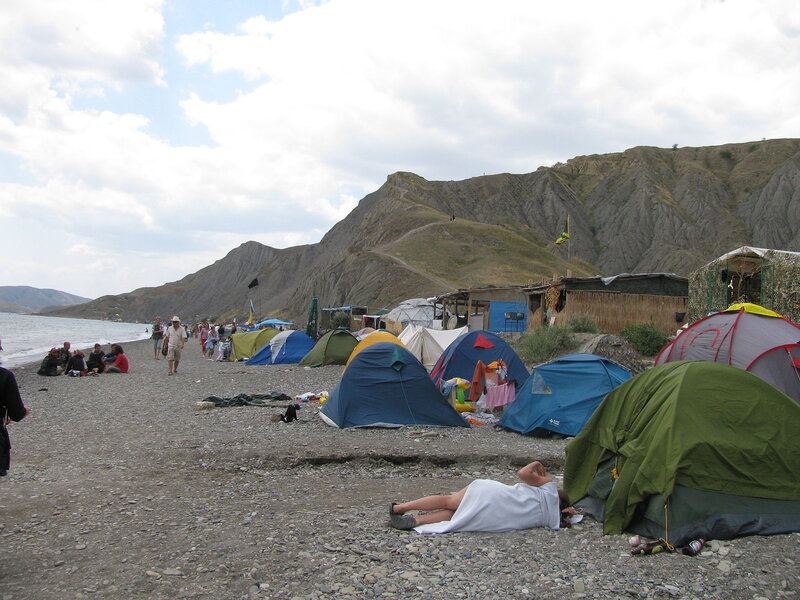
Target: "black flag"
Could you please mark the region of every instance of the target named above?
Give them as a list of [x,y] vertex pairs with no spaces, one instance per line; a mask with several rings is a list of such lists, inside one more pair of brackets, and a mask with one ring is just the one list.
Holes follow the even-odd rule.
[[259,285],[258,279],[256,278],[255,278],[248,284],[248,288],[251,289]]

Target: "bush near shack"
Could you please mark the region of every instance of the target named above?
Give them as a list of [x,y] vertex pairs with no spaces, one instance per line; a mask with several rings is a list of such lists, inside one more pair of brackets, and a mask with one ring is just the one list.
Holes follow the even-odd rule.
[[578,333],[599,333],[598,327],[590,317],[584,316],[574,316],[569,318],[564,326],[543,327],[521,337],[515,348],[521,359],[527,364],[532,364],[545,362],[554,358],[574,351],[580,343],[573,334]]
[[645,324],[637,324],[626,327],[618,333],[618,336],[626,340],[643,356],[651,357],[656,356],[661,349],[665,346],[668,340],[664,333],[658,329],[651,323]]

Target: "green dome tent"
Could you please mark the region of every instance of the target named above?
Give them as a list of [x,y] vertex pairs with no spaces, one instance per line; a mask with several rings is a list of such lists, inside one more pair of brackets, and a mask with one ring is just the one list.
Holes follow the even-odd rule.
[[679,361],[657,366],[635,377],[609,394],[567,449],[564,483],[570,498],[604,524],[605,534],[619,534],[626,530],[654,538],[664,537],[676,547],[696,538],[719,539],[800,531],[800,405],[755,375],[734,367],[706,361]]
[[310,351],[306,354],[300,362],[298,366],[318,367],[330,364],[334,364],[345,365],[358,341],[352,334],[345,330],[341,329],[336,329],[328,332],[320,338]]

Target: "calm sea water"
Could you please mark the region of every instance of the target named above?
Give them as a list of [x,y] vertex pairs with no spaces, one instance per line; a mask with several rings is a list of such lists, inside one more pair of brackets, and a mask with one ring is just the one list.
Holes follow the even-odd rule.
[[102,343],[107,351],[109,343],[120,343],[149,338],[150,324],[123,323],[95,320],[25,315],[0,312],[0,338],[4,350],[0,354],[0,363],[7,368],[30,362],[37,362],[53,347],[59,347],[66,341],[70,341],[72,349],[81,349],[92,348],[95,343]]

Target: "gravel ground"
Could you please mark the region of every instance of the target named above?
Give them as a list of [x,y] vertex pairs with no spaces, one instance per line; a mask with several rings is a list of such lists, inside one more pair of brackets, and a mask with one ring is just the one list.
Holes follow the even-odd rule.
[[270,416],[282,413],[285,405],[195,410],[195,403],[209,395],[280,392],[291,395],[332,389],[342,367],[308,369],[286,366],[257,367],[204,361],[193,339],[177,376],[167,377],[165,360],[154,361],[149,342],[126,344],[132,373],[81,378],[36,376],[36,366],[14,369],[31,416],[9,427],[13,444],[11,473],[0,482],[0,599],[122,598],[126,599],[353,598],[685,598],[768,599],[797,596],[800,534],[746,538],[716,545],[695,558],[678,554],[630,557],[627,536],[603,536],[601,526],[590,519],[564,531],[533,530],[495,534],[468,533],[427,536],[387,528],[386,515],[389,502],[454,491],[480,476],[513,483],[515,469],[536,458],[557,474],[563,466],[565,441],[532,439],[487,427],[463,429],[334,430],[320,422],[317,403],[304,403],[296,423],[271,423]]

